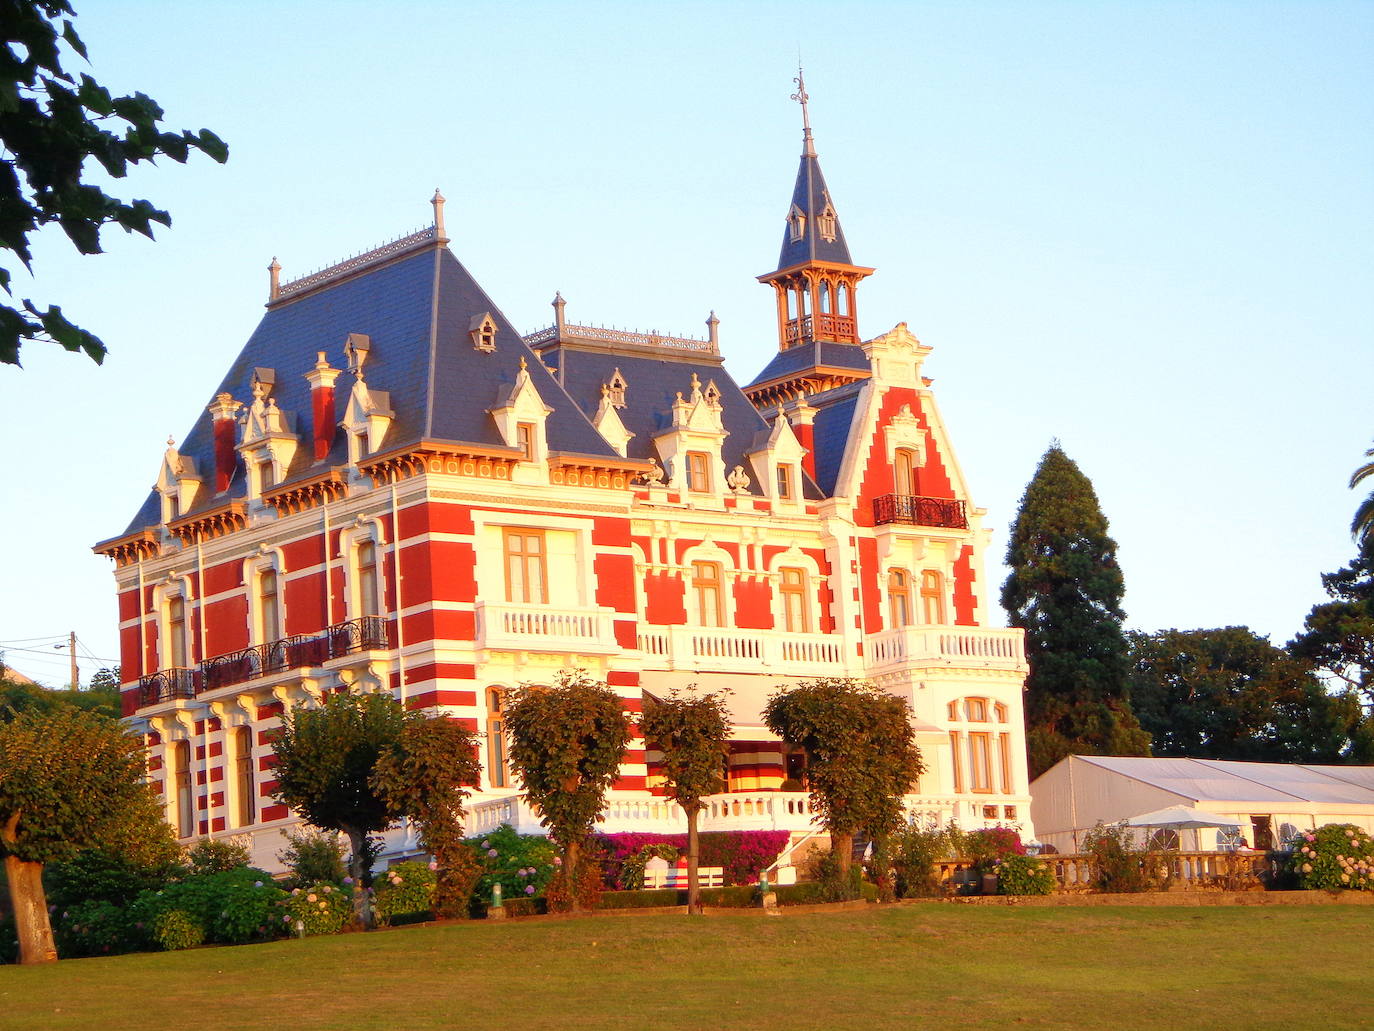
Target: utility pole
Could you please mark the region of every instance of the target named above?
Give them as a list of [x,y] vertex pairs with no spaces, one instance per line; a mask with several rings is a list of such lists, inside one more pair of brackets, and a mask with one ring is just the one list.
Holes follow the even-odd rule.
[[76,655],[76,635],[74,629],[69,636],[70,670],[70,682],[71,690],[76,691],[80,689],[78,669]]

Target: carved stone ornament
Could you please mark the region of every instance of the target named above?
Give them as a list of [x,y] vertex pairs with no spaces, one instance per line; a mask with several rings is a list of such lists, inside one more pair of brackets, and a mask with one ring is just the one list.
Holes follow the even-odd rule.
[[664,478],[664,472],[655,458],[650,457],[649,461],[651,465],[650,469],[641,474],[641,478],[643,482],[652,487],[662,486]]
[[751,479],[741,465],[736,465],[727,477],[726,483],[736,495],[747,494]]

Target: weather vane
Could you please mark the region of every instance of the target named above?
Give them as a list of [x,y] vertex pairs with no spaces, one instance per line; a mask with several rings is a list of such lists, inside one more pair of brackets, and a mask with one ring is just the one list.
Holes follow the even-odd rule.
[[803,69],[799,60],[798,75],[794,80],[797,85],[797,92],[791,95],[791,99],[799,103],[802,107],[805,135],[810,137],[809,115],[807,105],[809,96],[805,89]]

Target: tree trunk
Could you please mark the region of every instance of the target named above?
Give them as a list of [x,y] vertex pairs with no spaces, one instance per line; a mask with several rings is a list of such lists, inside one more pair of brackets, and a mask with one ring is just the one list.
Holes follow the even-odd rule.
[[832,850],[836,856],[842,891],[848,893],[853,846],[853,832],[832,832],[831,836]]
[[688,828],[687,837],[688,915],[703,915],[703,910],[700,895],[699,870],[699,847],[698,818],[700,805],[686,808]]
[[370,871],[365,869],[366,858],[366,832],[356,828],[344,828],[350,843],[351,853],[349,863],[349,874],[354,880],[354,910],[355,918],[362,927],[369,930],[373,924],[373,911],[367,891],[365,882],[369,879]]
[[581,841],[574,840],[569,842],[566,848],[564,862],[564,874],[568,892],[571,911],[575,913],[584,912],[581,888]]
[[22,964],[37,964],[57,961],[57,955],[42,882],[43,863],[23,861],[12,855],[5,855],[5,868],[15,920]]

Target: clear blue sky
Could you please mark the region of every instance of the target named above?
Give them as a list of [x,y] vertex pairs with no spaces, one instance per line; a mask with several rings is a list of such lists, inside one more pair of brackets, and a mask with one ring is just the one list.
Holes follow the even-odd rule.
[[231,145],[230,163],[159,164],[117,186],[171,210],[175,224],[154,243],[110,231],[107,256],[79,259],[59,232],[38,245],[35,282],[17,275],[16,294],[57,302],[110,346],[106,365],[31,345],[24,370],[0,369],[6,465],[6,588],[0,601],[0,638],[9,664],[55,684],[65,680],[65,658],[46,643],[73,628],[96,660],[118,656],[111,565],[88,547],[121,531],[155,478],[167,435],[181,439],[260,316],[272,256],[292,278],[427,223],[434,186],[444,190],[453,249],[519,327],[547,325],[554,290],[562,290],[572,320],[696,334],[714,307],[730,371],[747,382],[775,348],[772,295],[752,278],[774,267],[799,149],[799,109],[789,101],[798,49],[804,57],[818,150],[856,262],[877,267],[858,295],[864,337],[903,321],[935,351],[927,365],[976,502],[990,510],[989,580],[1000,585],[1006,526],[1043,450],[1055,436],[1094,482],[1120,548],[1132,628],[1249,626],[1284,643],[1321,595],[1319,576],[1352,556],[1347,526],[1357,499],[1344,485],[1374,435],[1370,398],[1374,323],[1374,3],[517,3],[76,3],[96,77],[117,91],[145,90],[166,107],[170,127],[213,127]]

